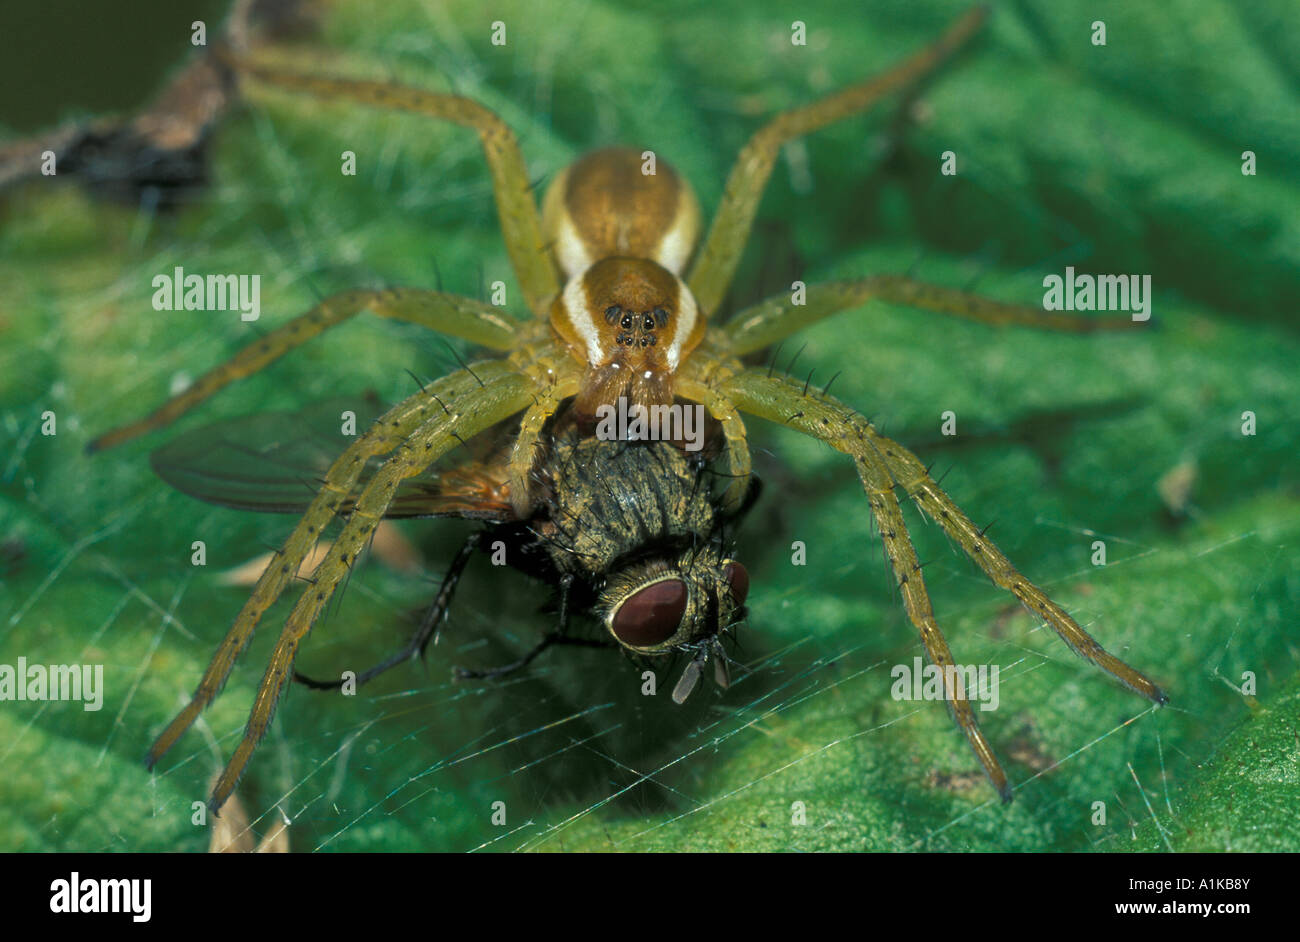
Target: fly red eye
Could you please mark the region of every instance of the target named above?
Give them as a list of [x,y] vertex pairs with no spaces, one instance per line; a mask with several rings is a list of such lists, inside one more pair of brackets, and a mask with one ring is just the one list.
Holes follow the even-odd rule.
[[736,561],[730,561],[727,565],[725,571],[726,578],[732,595],[737,605],[744,605],[748,593],[750,581],[746,568],[740,563]]
[[665,579],[639,589],[625,600],[614,613],[611,626],[614,636],[623,643],[635,647],[647,647],[663,643],[675,634],[685,613],[688,593],[686,585],[679,579]]

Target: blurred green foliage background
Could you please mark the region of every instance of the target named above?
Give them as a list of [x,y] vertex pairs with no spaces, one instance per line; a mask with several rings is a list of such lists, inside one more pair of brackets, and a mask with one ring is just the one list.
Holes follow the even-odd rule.
[[[1297,603],[1300,227],[1300,10],[1280,0],[1186,0],[1156,4],[1026,0],[998,5],[981,38],[901,117],[891,105],[813,136],[778,164],[736,296],[743,302],[807,281],[892,271],[1037,304],[1043,275],[1065,269],[1153,275],[1152,330],[1083,338],[958,323],[877,303],[808,330],[799,366],[865,412],[946,474],[943,484],[1029,577],[1041,583],[1110,649],[1162,682],[1173,704],[1155,712],[1075,657],[913,514],[928,585],[958,662],[1002,665],[1002,707],[981,720],[1019,790],[1002,808],[941,705],[891,700],[889,668],[921,653],[880,554],[851,466],[826,447],[753,422],[757,467],[769,487],[739,539],[754,585],[740,659],[755,669],[724,695],[708,688],[683,709],[640,695],[638,674],[608,652],[559,650],[498,685],[451,685],[450,664],[495,665],[522,653],[545,627],[541,587],[476,562],[428,668],[398,668],[350,699],[293,688],[240,790],[260,832],[281,800],[295,850],[619,849],[1297,850]],[[213,508],[166,489],[146,461],[169,432],[88,459],[86,440],[160,403],[176,380],[196,375],[333,290],[392,282],[476,294],[500,278],[516,296],[474,135],[415,119],[257,91],[218,130],[210,190],[177,215],[157,215],[96,202],[74,184],[42,178],[0,196],[0,659],[104,663],[108,698],[98,714],[71,703],[0,703],[0,849],[203,850],[191,809],[237,738],[287,603],[278,604],[217,702],[152,776],[140,764],[147,745],[184,700],[245,596],[214,576],[281,542],[292,521]],[[709,213],[736,152],[765,116],[861,78],[932,40],[964,5],[944,0],[886,3],[628,2],[330,3],[298,65],[471,94],[512,124],[539,181],[588,148],[618,142],[651,147],[693,181]],[[455,364],[446,346],[417,330],[360,317],[221,396],[179,426],[371,389],[390,402]],[[402,642],[468,525],[443,521],[403,525],[431,560],[426,580],[368,563],[306,645],[300,667],[321,676],[377,661]],[[178,265],[197,272],[261,273],[263,320],[250,326],[233,314],[153,311],[151,278]],[[1159,481],[1192,481],[1185,500],[1161,498]],[[164,62],[183,60],[190,34],[183,23]],[[357,152],[358,176],[339,175],[341,151]],[[189,565],[193,540],[208,544],[208,567]],[[792,19],[807,23],[808,46],[790,45]],[[957,414],[956,440],[937,434],[946,410]],[[491,20],[507,23],[507,46],[490,45]],[[958,154],[958,176],[938,174],[945,150]],[[808,566],[790,565],[793,540],[807,543]],[[39,434],[44,410],[57,413],[58,435]],[[1107,566],[1090,565],[1096,539],[1107,543]],[[1107,45],[1092,45],[1093,21],[1106,22]],[[1245,150],[1256,153],[1258,175],[1241,174]],[[791,825],[793,802],[804,802],[808,824]],[[504,828],[489,819],[495,801],[508,809]]]

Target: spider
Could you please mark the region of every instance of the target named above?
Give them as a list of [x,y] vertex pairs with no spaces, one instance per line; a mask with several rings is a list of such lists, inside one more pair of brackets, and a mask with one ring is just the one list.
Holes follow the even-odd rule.
[[[151,768],[216,697],[266,611],[293,581],[299,566],[337,515],[344,525],[288,616],[253,704],[245,732],[211,794],[214,810],[228,799],[270,723],[301,645],[405,482],[459,444],[508,420],[517,420],[504,489],[518,519],[525,519],[537,498],[532,472],[545,449],[548,423],[563,408],[585,418],[620,399],[647,405],[683,401],[702,406],[723,431],[719,458],[728,480],[721,507],[739,507],[748,491],[751,465],[742,413],[786,425],[831,446],[854,461],[905,607],[932,664],[946,668],[955,663],[935,617],[896,492],[900,487],[990,578],[1050,626],[1069,647],[1134,692],[1162,705],[1168,698],[1151,680],[1103,649],[1071,616],[1021,573],[933,480],[921,460],[841,402],[794,379],[741,361],[817,321],[880,299],[991,324],[1083,331],[1131,326],[1129,321],[1047,313],[889,274],[808,286],[803,304],[783,294],[741,311],[721,327],[708,322],[730,285],[775,161],[783,144],[868,109],[890,93],[913,89],[969,40],[988,14],[976,7],[957,19],[937,41],[876,76],[768,120],[740,151],[703,242],[700,210],[690,185],[661,159],[654,174],[643,173],[640,153],[623,147],[595,151],[575,161],[552,182],[539,209],[515,135],[498,116],[473,100],[385,83],[311,76],[269,68],[224,52],[224,60],[243,79],[330,100],[405,111],[458,124],[477,131],[486,158],[506,248],[532,318],[517,322],[483,301],[416,288],[337,293],[244,349],[143,419],[100,436],[90,449],[109,447],[166,425],[230,383],[258,371],[306,341],[364,310],[448,334],[499,353],[430,383],[383,415],[332,463],[313,500],[264,573],[213,657],[191,700],[158,737],[146,760]],[[960,672],[943,670],[944,694],[952,714],[1000,796],[1009,802],[1012,789],[968,702]],[[683,607],[681,632],[718,631],[718,626],[686,625]],[[366,463],[379,457],[383,464],[364,481]]]

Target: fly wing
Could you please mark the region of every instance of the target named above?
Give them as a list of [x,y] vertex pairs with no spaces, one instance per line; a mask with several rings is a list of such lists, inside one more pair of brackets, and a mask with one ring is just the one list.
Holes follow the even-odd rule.
[[[356,437],[345,434],[345,412],[355,413],[355,434],[360,434],[385,411],[374,396],[329,398],[300,411],[267,412],[217,422],[179,435],[150,455],[154,471],[172,487],[207,502],[243,510],[301,514],[316,495],[331,464]],[[509,421],[472,439],[470,460],[409,479],[400,485],[386,516],[391,518],[437,516],[452,516],[501,521],[513,519],[503,456],[513,429]],[[354,494],[371,478],[383,461],[382,456],[369,460]],[[340,514],[349,514],[353,505],[350,499],[340,506]]]

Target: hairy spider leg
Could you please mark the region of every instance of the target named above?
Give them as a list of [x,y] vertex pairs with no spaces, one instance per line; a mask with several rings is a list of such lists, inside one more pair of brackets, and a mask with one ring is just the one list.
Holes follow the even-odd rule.
[[369,459],[390,452],[433,416],[450,421],[449,404],[457,406],[457,415],[464,409],[463,400],[473,402],[484,389],[493,389],[505,377],[518,375],[506,360],[478,364],[474,372],[461,371],[431,383],[387,412],[345,450],[327,471],[320,490],[281,548],[259,578],[255,588],[213,656],[191,700],[156,739],[146,759],[151,768],[181,736],[222,689],[236,661],[253,636],[262,614],[278,599],[343,503],[349,499]]
[[[348,519],[293,608],[280,635],[254,701],[247,727],[210,797],[210,808],[217,811],[233,791],[275,714],[276,704],[292,671],[298,647],[311,630],[390,505],[401,482],[421,472],[461,442],[520,411],[533,399],[535,380],[502,364],[488,362],[477,366],[481,382],[474,382],[446,412],[440,409],[431,413],[412,433],[405,437],[363,488]],[[489,367],[497,367],[490,378],[482,378]]]
[[[720,423],[723,430],[726,449],[726,463],[728,482],[721,497],[724,513],[735,514],[744,506],[752,490],[751,483],[752,459],[748,448],[745,427],[741,416],[731,401],[717,391],[712,385],[693,376],[683,376],[678,383],[677,389],[682,396],[703,405],[712,417]],[[702,351],[697,356],[696,364],[704,365],[708,363],[708,354]]]
[[1166,693],[1143,674],[1108,652],[1081,626],[1040,588],[1025,578],[934,481],[914,453],[877,432],[869,423],[864,423],[863,432],[886,463],[895,479],[915,501],[922,512],[941,526],[995,585],[1009,592],[1031,611],[1044,620],[1073,651],[1112,676],[1130,690],[1161,706],[1169,702]]
[[807,286],[802,304],[795,304],[791,295],[783,292],[739,312],[721,329],[729,344],[729,351],[738,357],[756,351],[785,339],[794,333],[825,318],[876,300],[918,308],[996,326],[1022,326],[1040,329],[1082,333],[1103,330],[1135,329],[1144,326],[1128,317],[1094,317],[1047,311],[1031,306],[1005,303],[946,287],[918,281],[902,276],[883,274],[852,280],[826,282]]
[[323,100],[351,102],[378,108],[393,109],[445,120],[477,131],[491,175],[500,224],[506,248],[529,309],[540,318],[545,318],[551,301],[559,291],[558,276],[540,224],[540,216],[525,163],[515,134],[499,116],[475,100],[456,95],[437,93],[386,82],[318,77],[272,68],[223,52],[221,57],[236,71],[273,86],[306,94]]
[[938,68],[978,30],[987,16],[987,7],[979,6],[971,9],[951,25],[937,41],[883,73],[807,105],[779,113],[753,135],[740,152],[731,171],[711,227],[687,280],[701,311],[707,316],[716,310],[725,295],[748,239],[755,214],[782,145],[840,120],[865,111],[887,95],[920,80]]
[[555,347],[550,376],[554,379],[552,384],[541,390],[522,417],[519,432],[512,447],[509,469],[509,493],[513,508],[519,517],[526,518],[535,503],[532,472],[538,462],[539,450],[543,447],[542,432],[546,423],[565,399],[575,396],[580,391],[581,380],[573,361]]
[[258,372],[306,341],[366,310],[387,318],[405,321],[493,349],[508,349],[516,345],[520,325],[503,316],[499,308],[473,299],[452,294],[414,289],[352,290],[327,297],[316,306],[247,346],[224,363],[208,371],[183,392],[167,400],[147,417],[104,433],[87,446],[91,452],[111,447],[165,426],[233,382]]
[[[1169,702],[1163,691],[1145,676],[1108,652],[1038,587],[1025,578],[932,480],[913,453],[876,432],[870,422],[832,397],[812,397],[796,379],[784,375],[768,376],[765,370],[750,368],[735,372],[721,381],[720,389],[741,411],[780,423],[826,443],[853,458],[874,513],[910,617],[921,634],[931,660],[943,667],[952,661],[933,616],[916,557],[892,488],[896,484],[905,488],[927,516],[937,521],[996,585],[1008,591],[1035,614],[1042,618],[1070,648],[1128,688],[1160,705]],[[963,697],[949,701],[958,722],[993,783],[1006,801],[1010,795],[1005,776],[983,737]]]

